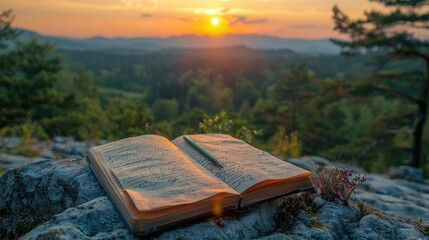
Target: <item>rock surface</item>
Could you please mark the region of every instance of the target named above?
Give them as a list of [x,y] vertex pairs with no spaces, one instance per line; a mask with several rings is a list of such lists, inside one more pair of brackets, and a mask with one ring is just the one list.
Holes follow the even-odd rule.
[[[282,233],[277,233],[275,218],[278,207],[287,198],[283,198],[271,202],[262,204],[250,209],[249,212],[238,217],[224,217],[225,226],[218,226],[209,220],[164,232],[151,237],[158,240],[181,239],[277,239],[429,239],[411,225],[389,218],[383,219],[374,215],[367,215],[360,218],[360,211],[355,207],[346,207],[335,203],[327,202],[320,198],[316,199],[322,207],[317,217],[311,216],[302,211],[290,229]],[[114,238],[127,239],[136,238],[127,230],[109,199],[105,195],[77,207],[71,208],[62,213],[55,216],[49,221],[25,235],[22,239],[49,239],[61,237],[65,239],[110,239]],[[314,221],[319,222],[317,227],[311,226]]]
[[34,163],[42,161],[47,160],[46,158],[42,157],[26,157],[21,155],[9,154],[0,154],[0,159],[1,167],[6,169],[11,168],[15,168],[28,165]]
[[[69,137],[57,136],[47,141],[41,141],[34,139],[28,139],[24,140],[16,137],[6,137],[0,138],[0,149],[3,154],[0,154],[0,169],[4,169],[22,167],[40,161],[50,159],[58,159],[66,157],[78,156],[82,157],[87,153],[88,149],[96,145],[95,141],[76,141]],[[102,144],[107,143],[107,140],[101,140],[97,143]],[[20,154],[26,155],[24,156],[18,154]]]
[[409,166],[399,166],[397,167],[390,167],[389,171],[385,174],[390,178],[397,178],[409,180],[414,182],[423,183],[424,183],[425,180],[422,174],[422,170],[420,169]]
[[[363,201],[383,211],[394,214],[401,217],[410,218],[414,220],[418,220],[422,219],[429,222],[429,185],[399,178],[389,179],[389,173],[385,176],[377,174],[370,174],[366,173],[361,169],[353,169],[355,173],[367,175],[367,181],[360,185],[358,189],[355,192],[355,197],[359,200]],[[296,165],[309,170],[318,169],[327,166],[331,166],[339,168],[351,168],[348,166],[337,164],[333,164],[327,160],[319,157],[304,157],[297,159],[286,159]],[[414,179],[424,179],[420,172],[414,171]]]
[[39,162],[21,169],[10,169],[4,175],[0,177],[0,209],[7,209],[13,213],[17,213],[21,211],[30,209],[35,214],[43,215],[47,213],[57,214],[68,208],[82,204],[105,194],[95,176],[83,158],[76,157],[70,159],[55,161],[47,161]]
[[50,160],[39,162],[21,169],[9,169],[5,174],[0,177],[0,239],[5,238],[13,238],[22,234],[43,222],[48,220],[55,214],[61,213],[68,208],[82,204],[105,194],[95,176],[91,171],[86,162],[83,158],[74,157],[64,160],[54,161]]
[[[43,216],[37,224],[44,223],[30,231],[22,238],[26,239],[68,238],[81,239],[109,239],[113,238],[134,239],[134,237],[127,229],[110,201],[107,197],[84,159],[79,157],[56,161],[42,161],[19,170],[13,169],[7,171],[0,179],[0,224],[25,212]],[[208,220],[163,232],[153,237],[157,239],[304,239],[312,238],[329,239],[429,239],[411,225],[389,217],[383,218],[371,214],[363,216],[357,207],[351,206],[347,207],[334,202],[329,202],[317,197],[316,202],[320,208],[315,216],[302,210],[289,229],[278,233],[275,217],[278,206],[288,198],[283,198],[256,206],[248,212],[238,217],[224,217],[225,226],[221,227]],[[429,186],[402,179],[388,179],[380,175],[367,174],[368,180],[357,191],[356,197],[377,207],[401,216],[429,219]],[[331,163],[323,158],[305,157],[304,158],[288,160],[302,166],[317,166],[327,165]]]

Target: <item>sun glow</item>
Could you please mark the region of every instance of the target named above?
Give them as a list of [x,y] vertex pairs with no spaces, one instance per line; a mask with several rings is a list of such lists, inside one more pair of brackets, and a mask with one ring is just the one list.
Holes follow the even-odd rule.
[[220,22],[219,19],[220,18],[214,17],[211,19],[211,24],[214,26],[218,26]]

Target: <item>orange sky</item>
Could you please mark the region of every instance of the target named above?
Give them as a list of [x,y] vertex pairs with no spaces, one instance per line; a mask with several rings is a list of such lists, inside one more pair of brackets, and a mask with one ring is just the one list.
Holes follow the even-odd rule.
[[[346,12],[352,16],[360,16],[364,10],[368,10],[378,6],[365,0],[178,0],[174,1],[168,0],[0,0],[0,10],[13,9],[16,16],[13,26],[36,31],[43,34],[78,37],[104,36],[108,37],[165,36],[188,34],[256,33],[285,37],[296,37],[313,38],[339,36],[333,31],[332,8],[336,3]],[[210,21],[216,16],[219,20],[219,25],[213,26]]]

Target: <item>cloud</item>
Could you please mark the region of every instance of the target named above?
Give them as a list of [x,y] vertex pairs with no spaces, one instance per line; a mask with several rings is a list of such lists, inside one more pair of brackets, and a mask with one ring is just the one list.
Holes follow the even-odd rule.
[[220,15],[233,14],[238,15],[249,14],[253,14],[258,12],[252,9],[238,8],[237,8],[217,7],[219,8],[197,8],[189,7],[187,8],[177,8],[178,12],[179,11],[196,14],[197,15]]
[[148,13],[144,13],[140,16],[143,18],[152,18],[153,16],[153,15]]
[[327,25],[323,25],[311,24],[291,24],[287,26],[290,28],[306,29],[310,29],[323,27],[327,27]]
[[260,24],[268,22],[268,19],[264,18],[253,19],[249,19],[248,16],[233,16],[234,19],[228,24],[231,26],[238,24],[243,24],[247,25]]
[[154,0],[65,0],[66,2],[79,4],[79,5],[87,7],[100,7],[117,9],[122,8],[122,9],[137,8],[146,8],[151,7],[151,8],[155,7],[156,4],[155,4]]
[[173,19],[175,20],[189,22],[194,21],[194,19],[189,17],[176,16],[160,15],[155,15],[148,13],[144,13],[139,16],[142,18],[151,18],[168,19]]
[[120,1],[116,0],[105,0],[107,1],[99,0],[69,0],[69,2],[73,2],[82,3],[88,5],[120,5],[121,3]]
[[189,17],[167,17],[170,18],[181,21],[189,22],[194,21],[194,19]]

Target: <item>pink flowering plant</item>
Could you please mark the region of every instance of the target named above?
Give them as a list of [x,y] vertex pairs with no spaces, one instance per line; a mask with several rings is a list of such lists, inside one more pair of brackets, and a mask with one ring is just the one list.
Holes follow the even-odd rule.
[[344,205],[348,206],[350,197],[354,192],[357,187],[362,183],[366,181],[366,176],[362,176],[358,175],[353,177],[353,170],[349,169],[324,168],[321,172],[315,172],[312,176],[312,181],[316,191],[320,195],[325,199],[329,201],[333,201],[338,200]]

